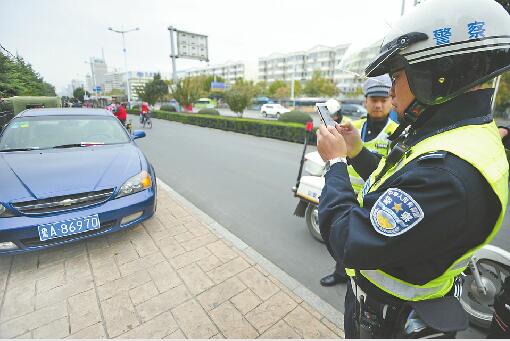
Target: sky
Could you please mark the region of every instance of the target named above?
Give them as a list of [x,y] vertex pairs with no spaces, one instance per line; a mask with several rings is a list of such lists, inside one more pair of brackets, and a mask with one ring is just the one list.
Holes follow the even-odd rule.
[[[18,53],[33,65],[34,69],[59,91],[73,79],[84,79],[91,67],[85,63],[92,56],[101,57],[103,52],[109,70],[116,68],[123,70],[124,64],[121,35],[108,31],[108,27],[130,29],[139,26],[140,30],[126,35],[128,70],[171,72],[169,25],[178,29],[208,36],[210,65],[233,61],[255,61],[271,54],[307,50],[317,45],[333,46],[348,42],[374,41],[382,37],[401,13],[402,0],[225,0],[71,0],[0,0],[2,9],[0,24],[0,44],[13,53]],[[208,66],[205,62],[177,59],[177,70]],[[412,6],[413,0],[405,0],[407,9]]]

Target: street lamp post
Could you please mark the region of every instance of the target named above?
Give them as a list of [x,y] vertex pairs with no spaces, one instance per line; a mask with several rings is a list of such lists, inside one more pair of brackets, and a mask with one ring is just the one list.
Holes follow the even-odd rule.
[[116,33],[120,33],[122,36],[123,49],[124,57],[124,67],[126,78],[127,93],[128,101],[128,107],[130,107],[131,98],[131,94],[129,82],[129,78],[127,66],[127,52],[125,44],[125,34],[126,34],[133,31],[137,31],[140,29],[137,27],[133,29],[125,30],[116,30],[109,26],[108,30],[109,30]]

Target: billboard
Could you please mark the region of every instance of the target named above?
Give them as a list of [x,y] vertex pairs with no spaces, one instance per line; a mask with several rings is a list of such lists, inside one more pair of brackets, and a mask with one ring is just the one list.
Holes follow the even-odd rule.
[[208,61],[208,45],[207,36],[188,32],[182,31],[177,30],[177,53],[179,58],[196,59],[202,61]]

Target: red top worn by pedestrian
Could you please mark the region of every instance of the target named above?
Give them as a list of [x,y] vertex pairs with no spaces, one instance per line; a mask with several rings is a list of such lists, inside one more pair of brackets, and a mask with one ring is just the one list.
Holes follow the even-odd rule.
[[143,102],[141,106],[141,111],[143,114],[147,114],[149,112],[149,108],[148,103],[144,102]]
[[126,110],[123,105],[120,105],[116,113],[115,114],[116,117],[123,122],[125,121],[127,117],[127,113]]

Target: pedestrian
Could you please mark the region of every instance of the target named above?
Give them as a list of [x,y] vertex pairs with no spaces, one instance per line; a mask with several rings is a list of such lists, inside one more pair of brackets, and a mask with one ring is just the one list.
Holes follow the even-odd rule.
[[[389,142],[388,138],[399,125],[388,117],[392,108],[389,92],[391,87],[391,78],[387,75],[381,76],[367,79],[363,85],[363,91],[365,98],[365,105],[368,115],[364,118],[352,122],[352,124],[360,132],[362,143],[369,151],[380,154],[382,156],[386,156],[389,149]],[[348,278],[345,272],[345,267],[341,261],[337,261],[335,267],[335,271],[331,274],[324,277],[320,280],[320,284],[327,287],[347,282]],[[359,192],[365,182],[354,169],[352,166],[348,166],[348,171],[351,183],[356,195]],[[329,234],[329,228],[326,227],[322,233],[323,240],[327,241]]]
[[125,127],[125,125],[127,117],[127,113],[125,108],[125,104],[123,103],[116,103],[117,105],[117,110],[114,114],[121,122]]
[[[510,38],[499,38],[510,36],[510,15],[495,0],[428,0],[400,18],[385,38],[379,56],[365,69],[366,76],[372,77],[388,73],[392,79],[391,98],[401,124],[391,137],[392,148],[387,157],[381,159],[363,147],[359,132],[350,124],[331,127],[320,126],[318,132],[318,150],[326,165],[325,183],[319,204],[319,225],[330,227],[329,241],[334,259],[343,261],[351,278],[345,298],[344,328],[346,337],[377,338],[432,336],[455,337],[455,332],[468,326],[466,315],[457,299],[461,288],[458,279],[474,252],[492,239],[501,226],[508,202],[508,164],[498,131],[490,112],[493,89],[479,89],[479,85],[510,69]],[[349,179],[346,156],[365,182],[357,201]]]

